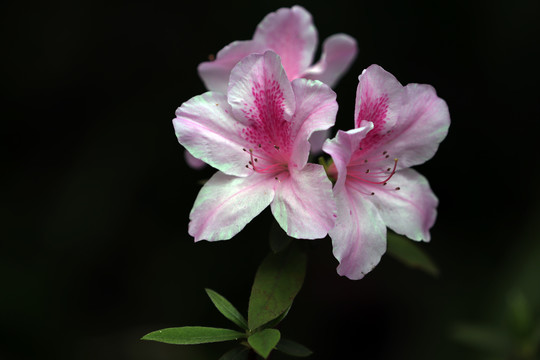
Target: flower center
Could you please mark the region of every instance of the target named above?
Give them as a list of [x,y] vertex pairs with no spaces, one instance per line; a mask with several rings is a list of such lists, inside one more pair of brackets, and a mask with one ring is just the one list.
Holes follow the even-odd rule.
[[273,145],[274,154],[268,154],[267,151],[263,151],[261,144],[257,144],[258,154],[256,154],[252,148],[247,149],[245,148],[241,149],[245,152],[249,154],[249,160],[245,167],[251,169],[255,172],[263,174],[273,174],[278,173],[287,169],[287,161],[284,160],[280,161],[282,154],[280,154],[280,147],[276,145]]
[[[387,151],[384,151],[381,156],[377,156],[370,159],[359,157],[349,163],[347,170],[348,186],[363,194],[372,196],[376,193],[372,191],[373,187],[382,186],[387,186],[388,182],[395,175],[398,162],[397,158],[393,158],[393,165],[390,161],[390,156]],[[393,191],[400,190],[400,187],[394,187]]]

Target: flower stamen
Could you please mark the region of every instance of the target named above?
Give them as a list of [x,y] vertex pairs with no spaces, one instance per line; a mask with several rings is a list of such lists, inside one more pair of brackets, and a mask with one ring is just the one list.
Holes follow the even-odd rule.
[[[384,180],[380,181],[372,181],[365,178],[368,177],[372,178],[376,177],[375,173],[370,176],[362,175],[362,177],[351,174],[351,172],[348,172],[347,176],[351,176],[350,177],[366,183],[377,185],[382,184],[384,185],[392,178],[396,171],[398,160],[396,157],[394,160],[394,164],[393,168],[390,173]],[[380,175],[384,172],[379,172]],[[370,172],[366,171],[366,174]]]

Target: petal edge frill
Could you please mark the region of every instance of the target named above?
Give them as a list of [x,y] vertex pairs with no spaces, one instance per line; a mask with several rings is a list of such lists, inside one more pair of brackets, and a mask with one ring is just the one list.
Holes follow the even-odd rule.
[[325,237],[330,229],[334,227],[336,212],[336,207],[332,191],[332,185],[327,177],[323,167],[316,164],[307,164],[304,169],[291,172],[288,177],[278,178],[275,198],[271,205],[272,212],[277,221],[286,233],[291,237],[305,239],[315,239]]
[[244,167],[247,163],[246,156],[242,149],[246,146],[246,142],[240,135],[239,123],[232,117],[231,110],[223,94],[216,92],[209,92],[194,97],[183,104],[176,112],[176,117],[173,121],[176,135],[180,144],[184,146],[193,156],[230,175],[241,176],[248,176],[252,171]]
[[274,191],[273,187],[275,180],[267,177],[254,175],[243,178],[226,175],[218,171],[200,190],[190,214],[189,233],[194,237],[195,241],[204,240],[214,241],[230,239],[244,228],[250,221],[264,210],[272,201],[274,197]]
[[337,203],[338,215],[335,227],[329,232],[333,246],[333,254],[340,263],[337,269],[339,274],[353,280],[361,279],[377,265],[386,250],[386,227],[376,207],[365,199],[363,195],[351,189],[344,188],[335,194]]

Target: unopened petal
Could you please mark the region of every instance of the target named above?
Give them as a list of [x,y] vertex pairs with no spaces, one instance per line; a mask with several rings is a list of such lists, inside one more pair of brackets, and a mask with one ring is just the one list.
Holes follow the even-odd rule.
[[230,175],[246,176],[252,172],[244,166],[247,164],[246,155],[243,149],[245,141],[240,135],[239,123],[231,116],[232,111],[226,100],[226,96],[216,92],[209,92],[194,97],[183,104],[176,112],[176,117],[173,121],[176,135],[179,141],[193,156]]
[[230,176],[218,171],[203,187],[198,195],[190,215],[189,234],[194,237],[195,241],[204,240],[214,241],[230,239],[244,228],[249,222],[269,205],[274,197],[273,180],[263,176],[251,176],[244,178]]
[[201,63],[198,67],[198,72],[205,85],[208,90],[221,92],[226,94],[231,70],[244,57],[252,53],[262,53],[265,49],[260,46],[255,42],[249,40],[247,41],[236,41],[228,45],[218,52],[215,60]]
[[361,279],[377,265],[386,250],[386,227],[375,206],[364,198],[362,194],[350,189],[343,188],[335,194],[337,204],[338,214],[335,227],[329,232],[333,246],[333,254],[340,263],[337,269],[338,273],[353,280]]
[[259,44],[264,44],[265,48],[272,50],[281,56],[284,68],[290,80],[300,77],[312,62],[317,44],[317,32],[312,20],[311,14],[306,10],[298,5],[291,8],[282,8],[272,13],[268,14],[258,26],[253,39]]
[[321,58],[318,62],[306,70],[302,77],[315,80],[319,80],[325,83],[330,87],[334,87],[339,80],[349,68],[356,57],[358,51],[357,48],[356,40],[350,36],[345,34],[335,34],[326,39],[323,44],[323,48]]
[[315,239],[325,237],[330,229],[334,227],[336,212],[336,207],[333,196],[331,183],[327,177],[323,167],[316,164],[307,164],[305,168],[299,171],[291,171],[289,176],[278,176],[275,198],[271,205],[272,212],[277,221],[290,237],[305,239]]
[[397,172],[393,176],[384,187],[379,186],[370,188],[375,194],[367,198],[377,207],[382,218],[387,226],[396,232],[417,241],[430,241],[430,235],[429,230],[436,220],[438,200],[431,189],[426,178],[412,169],[404,169]]
[[326,85],[319,81],[308,80],[304,79],[297,79],[292,82],[296,103],[296,111],[292,123],[292,134],[294,134],[295,140],[292,156],[292,162],[300,168],[306,164],[311,146],[309,140],[314,132],[328,129],[334,125],[338,106],[335,92]]

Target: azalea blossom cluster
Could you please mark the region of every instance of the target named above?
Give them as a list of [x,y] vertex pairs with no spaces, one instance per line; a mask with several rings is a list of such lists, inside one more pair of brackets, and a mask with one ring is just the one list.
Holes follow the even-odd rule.
[[312,135],[324,133],[334,125],[338,107],[335,92],[331,89],[357,56],[356,40],[345,34],[333,35],[324,42],[321,59],[311,66],[317,43],[317,33],[310,14],[300,6],[280,9],[266,16],[258,26],[252,40],[233,42],[218,52],[215,60],[199,64],[199,74],[209,91],[190,99],[178,108],[173,123],[178,140],[192,156],[218,170],[200,190],[190,215],[189,232],[195,239],[213,241],[231,239],[268,206],[279,225],[291,237],[305,239],[331,237],[334,255],[339,262],[338,274],[359,280],[376,265],[385,251],[387,227],[416,241],[429,241],[438,202],[425,177],[410,168],[431,159],[447,133],[450,121],[447,106],[430,85],[412,84],[402,86],[396,78],[379,66],[373,64],[361,73],[357,89],[353,129],[346,131],[338,130],[335,138],[326,140],[321,149],[333,158],[330,166],[309,163]]

